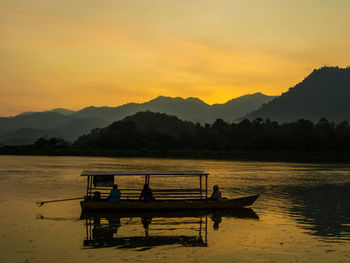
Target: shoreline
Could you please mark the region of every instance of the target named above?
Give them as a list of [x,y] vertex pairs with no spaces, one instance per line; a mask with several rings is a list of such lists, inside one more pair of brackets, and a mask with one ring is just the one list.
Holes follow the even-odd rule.
[[21,149],[0,149],[0,155],[16,156],[69,156],[92,157],[108,157],[131,158],[156,158],[187,159],[198,159],[221,160],[250,161],[283,162],[312,163],[346,163],[350,162],[350,152],[331,151],[327,152],[286,152],[278,151],[274,152],[270,151],[193,151],[189,150],[175,151],[169,151],[165,152],[159,151],[148,151],[144,150],[136,151],[99,150],[64,150],[60,149],[52,150],[37,150],[37,151]]

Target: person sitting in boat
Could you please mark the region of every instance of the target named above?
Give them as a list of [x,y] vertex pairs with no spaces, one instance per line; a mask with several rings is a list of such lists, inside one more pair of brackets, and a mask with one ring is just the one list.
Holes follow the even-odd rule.
[[213,190],[213,192],[210,198],[209,199],[213,201],[221,201],[222,199],[222,195],[220,190],[219,192],[219,188],[218,185],[214,185]]
[[110,193],[108,200],[110,202],[120,202],[121,193],[119,189],[118,190],[118,186],[119,185],[115,184],[114,183],[113,188]]
[[140,196],[139,200],[147,202],[153,201],[156,199],[153,197],[153,193],[151,189],[150,189],[148,184],[146,184],[148,183],[144,184],[144,186]]
[[99,191],[95,191],[93,194],[92,200],[95,201],[101,201],[101,193]]

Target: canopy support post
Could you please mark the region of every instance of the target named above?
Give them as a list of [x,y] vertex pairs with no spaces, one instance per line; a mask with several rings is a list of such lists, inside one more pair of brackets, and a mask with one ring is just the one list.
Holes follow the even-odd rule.
[[206,173],[205,178],[205,198],[207,201],[208,197],[207,182],[208,177]]
[[147,175],[146,173],[145,178],[145,184],[148,184],[149,186],[150,179],[150,175]]
[[86,195],[88,198],[89,194],[90,186],[91,176],[87,176],[87,190]]

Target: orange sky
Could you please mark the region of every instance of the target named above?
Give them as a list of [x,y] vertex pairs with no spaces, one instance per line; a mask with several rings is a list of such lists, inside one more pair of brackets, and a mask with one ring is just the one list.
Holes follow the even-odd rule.
[[0,116],[10,116],[26,111],[39,111],[59,107],[77,110],[90,105],[101,106],[115,106],[129,102],[144,102],[159,95],[189,97],[198,97],[208,103],[222,103],[228,100],[248,93],[261,92],[271,95],[280,94],[306,77],[313,69],[326,65],[348,66],[350,62],[350,37],[349,0],[293,0],[214,0],[76,0],[72,1],[60,0],[0,0]]

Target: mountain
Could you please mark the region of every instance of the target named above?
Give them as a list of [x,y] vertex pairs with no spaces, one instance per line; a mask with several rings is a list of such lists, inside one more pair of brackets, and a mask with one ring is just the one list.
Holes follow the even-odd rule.
[[72,141],[81,135],[87,133],[92,129],[105,126],[115,121],[117,121],[141,111],[148,111],[164,113],[176,116],[181,119],[195,122],[206,123],[210,123],[219,117],[230,122],[247,113],[258,108],[261,104],[269,101],[275,97],[258,93],[244,96],[229,101],[223,104],[215,104],[211,106],[197,98],[190,97],[185,99],[178,97],[174,98],[161,96],[144,103],[130,103],[116,107],[88,107],[76,112],[61,108],[57,108],[49,111],[41,112],[28,112],[12,117],[4,117],[0,118],[0,142],[5,143],[17,144],[22,141],[29,142],[35,141],[38,137],[59,136],[66,140]]
[[49,111],[52,112],[56,112],[61,114],[64,115],[68,116],[75,112],[76,111],[68,110],[70,109],[60,108],[56,108]]
[[30,144],[34,142],[41,137],[60,137],[66,140],[72,141],[81,135],[87,133],[93,128],[100,127],[107,125],[106,121],[94,118],[74,118],[51,111],[41,112],[22,114],[12,117],[0,117],[0,142],[7,145]]
[[56,112],[39,112],[35,113],[28,113],[24,115],[18,115],[14,117],[0,117],[0,136],[10,132],[13,132],[19,129],[25,128],[44,129],[52,129],[56,127],[64,124],[69,118],[63,115]]
[[193,133],[196,127],[192,122],[180,120],[178,117],[169,115],[162,113],[147,112],[139,112],[132,116],[128,116],[122,120],[114,122],[105,128],[98,128],[91,131],[90,134],[83,135],[76,140],[73,145],[74,148],[91,149],[157,149],[162,148],[166,145],[176,147],[177,143],[174,139],[182,136],[186,137],[182,141],[186,141],[189,134]]
[[50,112],[54,112],[59,113],[59,114],[68,116],[75,112],[76,111],[68,110],[70,109],[60,108],[55,108],[48,111],[40,112],[24,112],[17,115],[17,116],[21,116],[30,115],[34,113],[39,113]]
[[47,138],[56,137],[64,137],[63,134],[51,129],[45,130],[36,129],[30,128],[22,128],[12,132],[8,133],[0,137],[0,140],[2,144],[7,145],[24,145],[33,144],[37,139],[42,137]]
[[[341,151],[340,160],[342,159],[341,155],[350,151],[350,125],[346,122],[335,125],[323,118],[315,124],[309,120],[302,120],[281,124],[267,120],[263,121],[259,120],[251,121],[246,119],[238,123],[228,123],[219,118],[212,124],[201,125],[181,120],[175,116],[170,116],[162,113],[147,112],[138,112],[138,113],[115,122],[104,128],[93,129],[89,134],[81,136],[71,145],[71,149],[82,149],[94,154],[103,153],[104,148],[111,154],[121,155],[131,153],[139,155],[157,153],[164,155],[170,152],[184,153],[190,156],[197,151],[201,153],[208,151],[219,155],[223,154],[227,156],[232,155],[238,157],[250,152],[260,159],[265,154],[277,157],[282,152],[290,154],[294,153],[298,159],[300,153],[304,153],[306,158],[310,154],[317,156],[320,152],[324,153],[325,160],[330,158],[329,151]],[[263,152],[264,154],[257,154],[257,152]]]
[[218,118],[229,121],[233,121],[238,119],[240,117],[245,115],[246,113],[259,108],[259,106],[271,101],[273,99],[277,96],[267,96],[261,93],[254,93],[256,94],[247,95],[236,98],[229,101],[223,104],[215,104],[211,106],[210,119],[213,121]]
[[135,123],[136,129],[142,132],[155,131],[160,133],[169,134],[177,134],[183,132],[192,130],[195,126],[192,122],[180,120],[178,117],[162,113],[156,113],[148,111],[144,112],[139,112],[134,115],[125,118],[120,121],[125,123],[130,122]]
[[190,97],[185,99],[178,97],[174,98],[170,97],[160,96],[150,101],[143,103],[130,103],[116,107],[93,107],[93,106],[85,108],[80,111],[71,114],[70,116],[75,118],[90,117],[101,119],[109,123],[122,119],[127,116],[134,114],[141,111],[149,111],[165,113],[170,115],[174,115],[180,118],[180,119],[203,123],[210,123],[219,117],[229,121],[235,120],[240,117],[258,108],[261,104],[266,103],[272,100],[275,96],[267,96],[260,93],[255,94],[247,95],[231,100],[224,104],[215,104],[211,106],[197,98]]
[[324,67],[315,70],[301,82],[291,88],[285,93],[262,106],[257,110],[248,114],[243,118],[254,119],[259,117],[264,119],[268,118],[275,121],[284,122],[294,121],[300,119],[306,119],[316,121],[324,117],[329,120],[337,122],[346,120],[350,120],[350,67],[345,68],[331,67]]
[[125,104],[121,106],[115,107],[93,107],[93,106],[85,108],[71,115],[73,117],[79,118],[84,117],[91,117],[98,118],[110,123],[114,121],[120,120],[127,116],[132,115],[138,112],[150,110],[149,111],[165,113],[172,115],[175,115],[182,119],[190,120],[195,121],[202,121],[206,118],[206,114],[211,106],[196,98],[189,98],[185,99],[178,97],[174,98],[162,96],[156,98],[144,103],[131,103]]

